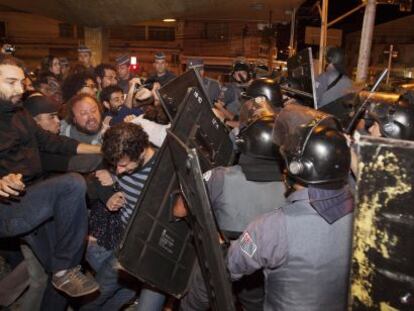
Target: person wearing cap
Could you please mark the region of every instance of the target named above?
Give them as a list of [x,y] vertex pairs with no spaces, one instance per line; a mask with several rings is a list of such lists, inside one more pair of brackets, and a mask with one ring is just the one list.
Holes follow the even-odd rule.
[[[73,172],[86,173],[94,171],[101,164],[101,156],[86,154],[66,156],[65,155],[42,152],[40,152],[41,157],[42,167],[47,173],[68,172],[68,171]],[[44,130],[54,134],[59,135],[60,131],[60,122],[58,115],[59,106],[56,102],[40,93],[36,92],[29,96],[24,102],[24,107],[30,114],[38,125]]]
[[340,98],[345,96],[353,91],[353,84],[351,79],[346,74],[344,61],[345,56],[342,49],[335,47],[329,47],[326,53],[326,60],[327,66],[325,72],[320,75],[315,79],[316,93],[318,108],[320,108],[331,103]]
[[124,95],[128,93],[129,86],[129,82],[133,77],[129,70],[130,66],[130,57],[126,55],[123,55],[116,58],[117,69],[118,79],[118,85],[122,90]]
[[199,58],[188,58],[187,61],[187,70],[195,69],[200,75],[203,80],[203,83],[211,104],[213,104],[219,99],[221,92],[221,87],[218,81],[205,76],[204,66],[204,62],[203,59]]
[[93,63],[92,60],[92,50],[84,45],[80,45],[78,48],[78,60],[89,72],[93,73],[94,69]]
[[231,78],[231,82],[223,86],[221,90],[222,94],[223,102],[223,108],[227,110],[236,116],[239,115],[240,108],[242,103],[240,99],[242,93],[246,91],[246,89],[250,84],[253,80],[253,75],[249,65],[244,58],[239,58],[234,62],[232,70],[230,74]]
[[35,121],[41,128],[54,134],[59,134],[60,130],[60,121],[58,117],[58,113],[59,105],[52,100],[45,96],[40,93],[35,93],[28,98],[24,103],[24,107],[29,111]]
[[168,82],[172,80],[177,76],[166,68],[168,68],[168,64],[166,60],[166,55],[162,52],[156,52],[154,56],[154,61],[153,66],[156,72],[151,75],[150,75],[149,79],[159,82],[162,87],[164,85]]

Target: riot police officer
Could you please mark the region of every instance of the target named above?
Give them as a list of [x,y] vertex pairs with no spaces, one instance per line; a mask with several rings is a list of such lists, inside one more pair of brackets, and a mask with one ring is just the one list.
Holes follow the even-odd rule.
[[408,100],[402,97],[396,103],[382,102],[378,102],[370,103],[368,107],[364,118],[365,120],[365,127],[372,136],[380,136],[397,139],[409,140],[414,141],[414,106]]
[[258,78],[252,82],[246,90],[247,91],[241,95],[244,97],[250,99],[250,98],[265,97],[272,107],[276,110],[280,110],[283,106],[283,99],[280,87],[276,80],[268,78]]
[[288,197],[284,206],[260,217],[250,224],[238,240],[231,244],[227,259],[229,272],[234,280],[251,273],[263,267],[266,280],[266,294],[264,310],[311,310],[345,310],[347,298],[347,283],[351,250],[352,220],[353,201],[350,191],[344,184],[349,172],[350,152],[345,138],[339,130],[340,125],[334,118],[309,108],[291,104],[282,110],[276,119],[274,131],[275,141],[280,147],[280,151],[285,160],[292,183],[292,192]]
[[327,66],[326,71],[316,78],[316,94],[318,105],[318,109],[352,92],[353,83],[345,73],[344,56],[342,49],[334,47],[332,47],[327,50],[326,57]]
[[194,69],[198,71],[203,81],[204,86],[210,101],[213,104],[219,99],[221,86],[218,81],[205,76],[204,73],[204,63],[203,59],[199,58],[188,58],[187,61],[187,70]]
[[[236,240],[246,227],[248,223],[260,215],[268,212],[283,205],[285,201],[284,194],[286,190],[282,177],[281,158],[272,139],[274,115],[257,115],[251,114],[250,123],[241,130],[237,138],[237,142],[241,155],[238,165],[227,167],[218,167],[205,173],[204,175],[212,207],[218,226],[228,240]],[[257,273],[243,279],[233,285],[245,310],[263,310],[263,303],[264,293],[262,272]],[[182,301],[180,310],[208,310],[208,298],[199,269],[193,279],[190,292]]]
[[240,99],[241,93],[246,91],[246,89],[252,81],[253,77],[249,64],[248,65],[244,59],[237,59],[233,65],[232,70],[230,74],[231,78],[231,82],[222,87],[221,91],[223,94],[224,108],[233,114],[238,116],[241,105],[241,101]]

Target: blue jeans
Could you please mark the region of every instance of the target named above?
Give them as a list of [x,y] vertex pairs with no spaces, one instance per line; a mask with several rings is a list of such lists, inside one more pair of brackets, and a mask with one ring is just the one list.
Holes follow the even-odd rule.
[[87,231],[87,214],[85,198],[86,187],[84,179],[79,174],[65,174],[39,182],[27,188],[25,195],[21,197],[19,201],[0,202],[0,237],[9,237],[22,235],[46,270],[51,273],[74,267],[80,263],[85,245],[84,241]]
[[135,311],[161,311],[163,308],[166,299],[166,295],[151,289],[144,286],[141,291],[138,304],[135,309]]
[[124,284],[122,282],[121,276],[117,267],[118,266],[118,262],[112,250],[108,250],[96,244],[96,242],[90,242],[88,245],[86,255],[88,262],[96,272],[95,280],[100,284],[100,293],[97,298],[86,305],[82,306],[80,310],[100,310],[105,311],[120,310],[122,306],[134,298],[136,294],[135,290],[129,288]]
[[[91,267],[96,271],[96,279],[100,286],[100,295],[93,301],[83,306],[80,310],[118,310],[125,304],[133,298],[136,294],[135,290],[129,288],[119,279],[120,275],[117,268],[118,264],[118,260],[116,259],[112,250],[108,250],[103,247],[98,245],[95,241],[89,241],[86,253],[86,258]],[[141,291],[139,299],[139,303],[135,309],[137,311],[161,311],[165,301],[165,295],[149,288],[144,286]]]
[[[41,181],[27,187],[25,194],[17,201],[0,202],[0,237],[10,237],[20,235],[27,242],[42,265],[46,272],[52,273],[77,266],[82,258],[85,246],[85,238],[87,231],[87,214],[85,198],[86,186],[84,179],[78,174],[70,173]],[[49,282],[44,293],[41,310],[65,310],[67,303],[67,298],[54,289]]]

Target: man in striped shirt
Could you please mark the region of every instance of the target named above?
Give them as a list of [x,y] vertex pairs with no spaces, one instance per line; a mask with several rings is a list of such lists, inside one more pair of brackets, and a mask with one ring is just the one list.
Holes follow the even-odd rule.
[[[123,234],[126,226],[134,210],[155,161],[156,149],[149,143],[148,136],[140,126],[132,123],[120,123],[108,129],[103,138],[102,152],[109,169],[101,171],[96,174],[101,186],[107,189],[97,189],[99,200],[104,203],[91,209],[90,220],[90,235],[86,257],[88,261],[96,272],[96,281],[101,284],[100,295],[93,301],[83,306],[80,310],[118,310],[135,296],[135,291],[120,284],[118,280],[120,276],[117,269],[117,260],[114,253]],[[158,293],[160,300],[162,305],[164,296]],[[141,295],[146,291],[142,290]]]

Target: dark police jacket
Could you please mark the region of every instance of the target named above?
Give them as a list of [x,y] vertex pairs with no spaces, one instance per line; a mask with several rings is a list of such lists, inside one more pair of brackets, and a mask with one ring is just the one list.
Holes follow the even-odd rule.
[[48,152],[52,153],[74,155],[76,152],[79,142],[69,138],[56,135],[48,132],[39,127],[28,112],[19,105],[12,105],[10,102],[0,101],[0,177],[13,173],[21,173],[25,183],[32,181],[42,176],[43,172],[40,157],[40,151]]

